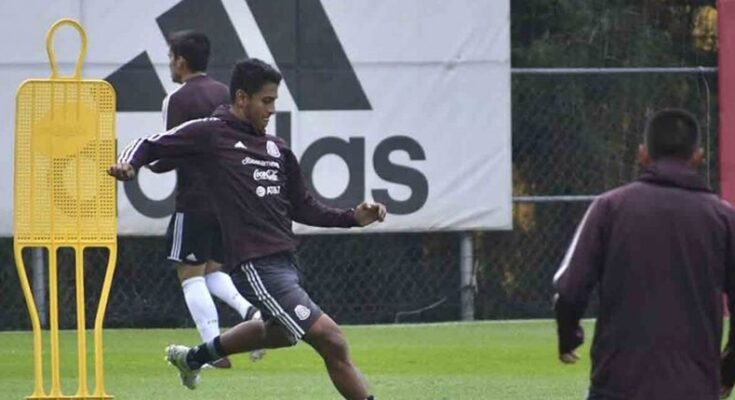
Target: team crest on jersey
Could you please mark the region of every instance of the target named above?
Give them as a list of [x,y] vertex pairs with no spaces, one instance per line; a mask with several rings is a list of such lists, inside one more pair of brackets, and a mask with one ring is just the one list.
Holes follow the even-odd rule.
[[278,147],[275,142],[271,141],[267,141],[266,148],[268,154],[273,157],[279,158],[281,155],[280,151]]

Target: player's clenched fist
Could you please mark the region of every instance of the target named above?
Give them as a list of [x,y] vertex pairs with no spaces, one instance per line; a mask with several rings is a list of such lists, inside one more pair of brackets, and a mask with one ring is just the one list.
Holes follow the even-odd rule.
[[118,180],[123,181],[128,181],[134,179],[136,175],[136,172],[132,165],[127,163],[118,163],[113,165],[108,168],[108,174],[114,177]]
[[387,213],[386,208],[383,204],[379,203],[368,203],[364,202],[355,207],[355,214],[357,222],[361,226],[365,226],[370,224],[376,221],[383,222]]

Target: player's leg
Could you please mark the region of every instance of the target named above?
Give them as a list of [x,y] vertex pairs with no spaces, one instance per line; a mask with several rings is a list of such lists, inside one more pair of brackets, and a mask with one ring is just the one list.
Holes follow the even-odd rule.
[[212,215],[208,218],[207,223],[208,234],[211,238],[208,253],[205,275],[207,286],[211,294],[215,296],[237,311],[243,320],[250,320],[257,310],[252,307],[251,303],[246,300],[236,288],[229,274],[222,272],[222,264],[224,260],[224,255],[221,230],[216,217]]
[[[222,236],[218,220],[212,215],[207,220],[207,228],[210,239],[211,238],[208,250],[208,259],[205,271],[205,277],[208,288],[211,294],[223,301],[238,312],[242,320],[261,319],[261,315],[260,311],[244,298],[235,286],[230,275],[222,272],[222,263],[224,259],[224,254],[222,242]],[[250,352],[249,357],[253,362],[258,361],[264,357],[266,353],[264,349],[260,348]],[[214,365],[220,367],[222,363],[229,364],[229,359],[225,357]]]
[[278,255],[253,262],[241,266],[241,271],[247,279],[248,287],[255,291],[264,308],[290,335],[294,342],[302,338],[308,343],[322,356],[330,376],[336,388],[345,398],[363,400],[369,398],[365,382],[350,360],[347,345],[342,333],[334,321],[315,304],[301,286],[299,273],[293,257],[289,255]]
[[200,371],[202,367],[233,354],[251,351],[255,349],[287,347],[295,344],[293,337],[277,321],[271,320],[267,322],[260,320],[249,320],[241,323],[216,338],[191,348],[180,345],[171,345],[166,348],[166,360],[178,369],[182,385],[194,390],[200,381]]
[[210,340],[219,335],[218,314],[213,300],[206,286],[204,275],[205,265],[190,265],[182,263],[177,264],[177,272],[182,288],[186,305],[201,337],[205,341]]
[[[178,276],[182,283],[182,287],[186,304],[188,309],[202,340],[206,342],[218,337],[220,332],[218,314],[216,307],[207,287],[204,276],[205,264],[194,266],[183,264],[179,264],[177,267]],[[216,359],[209,363],[211,367],[228,369],[232,367],[230,360],[225,357],[220,359]]]
[[[294,345],[304,332],[293,331],[299,327],[292,320],[290,324],[291,329],[286,329],[282,322],[288,318],[278,304],[278,299],[274,298],[263,285],[268,285],[271,289],[275,288],[278,293],[283,293],[282,283],[289,281],[296,282],[294,269],[286,269],[285,276],[280,267],[281,263],[286,262],[289,258],[285,256],[270,256],[259,261],[244,264],[235,269],[232,273],[233,283],[255,307],[262,310],[262,320],[252,320],[241,323],[224,333],[209,346],[221,355],[226,355],[256,350],[262,348],[278,348]],[[255,264],[260,265],[256,270]]]
[[360,373],[350,359],[348,346],[344,336],[336,323],[326,314],[322,314],[306,333],[303,340],[312,346],[322,357],[333,384],[346,399],[367,399],[369,395],[365,381]]
[[210,293],[227,304],[237,312],[243,320],[249,320],[256,312],[251,303],[246,300],[239,292],[236,288],[230,276],[222,271],[222,264],[213,260],[209,260],[206,265],[205,274],[206,285]]
[[[262,319],[260,311],[244,298],[237,289],[229,275],[221,271],[222,264],[212,260],[208,261],[205,273],[205,277],[210,293],[224,301],[239,313],[244,322],[253,319],[258,320]],[[264,357],[266,352],[262,347],[251,351],[249,356],[252,362],[258,361]]]
[[229,355],[268,348],[280,348],[294,345],[296,341],[291,334],[276,321],[266,314],[266,321],[256,319],[243,322],[210,341],[206,341],[197,346],[191,348],[180,345],[171,345],[166,348],[166,360],[178,369],[182,385],[194,390],[200,381],[200,371],[202,367],[221,359],[226,359]]
[[[266,348],[273,349],[291,346],[296,343],[290,333],[279,323],[276,320],[270,319],[267,321],[256,320],[243,322],[221,334],[211,345],[217,352],[211,356],[223,356],[252,351],[255,349]],[[204,361],[204,358],[199,358],[199,361]]]
[[173,215],[166,235],[169,252],[168,259],[176,263],[177,274],[182,286],[185,302],[200,335],[203,341],[208,341],[219,335],[219,324],[217,310],[206,283],[205,277],[206,259],[203,255],[202,246],[208,246],[206,237],[202,238],[197,234],[201,226],[201,222],[199,216],[193,213],[182,213],[178,212]]
[[346,343],[338,327],[329,317],[325,317],[322,311],[310,298],[300,285],[298,273],[291,257],[284,255],[276,255],[242,265],[233,275],[233,280],[249,300],[262,309],[266,324],[255,321],[244,322],[211,341],[190,349],[183,346],[170,346],[167,350],[167,359],[179,369],[183,381],[185,376],[198,376],[198,368],[213,359],[234,353],[249,351],[256,348],[277,348],[294,344],[309,331],[308,341],[323,358],[335,385],[342,395],[349,399],[370,399],[363,380],[349,359]]
[[220,358],[233,354],[265,348],[276,348],[294,345],[296,341],[292,334],[285,329],[273,319],[273,316],[261,300],[267,300],[260,297],[259,293],[246,277],[244,265],[233,272],[233,278],[236,285],[249,301],[263,310],[263,320],[252,320],[243,322],[229,330],[222,335],[192,348],[179,345],[172,345],[166,348],[166,359],[179,370],[182,384],[191,389],[195,388],[199,381],[199,371],[202,366]]
[[[248,275],[250,270],[243,265],[233,271],[233,279],[236,286],[250,302],[262,310],[263,320],[253,320],[240,323],[220,336],[190,349],[185,346],[175,345],[169,346],[166,350],[166,358],[170,363],[178,368],[183,384],[192,390],[199,381],[199,369],[204,365],[227,355],[265,348],[276,348],[290,346],[296,343],[300,335],[295,337],[292,331],[295,325],[289,325],[291,329],[286,329],[271,311],[276,304],[272,296],[263,294],[255,279]],[[265,281],[277,280],[280,275],[276,268],[268,270],[276,274],[266,274]]]

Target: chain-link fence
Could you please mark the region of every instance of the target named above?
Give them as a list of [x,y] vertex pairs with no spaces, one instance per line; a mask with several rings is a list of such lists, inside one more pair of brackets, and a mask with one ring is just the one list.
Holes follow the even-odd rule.
[[476,235],[476,256],[479,263],[477,318],[523,318],[551,316],[552,278],[564,254],[575,229],[592,197],[631,180],[637,175],[636,153],[647,116],[654,111],[669,107],[682,107],[698,116],[703,131],[702,146],[706,151],[707,160],[701,171],[716,190],[718,181],[717,138],[717,74],[713,68],[676,69],[516,69],[513,76],[513,160],[514,232],[490,232]]
[[[703,143],[709,160],[703,171],[714,185],[717,181],[716,120],[716,73],[712,69],[666,70],[514,70],[512,84],[513,110],[513,156],[514,230],[510,232],[473,232],[475,319],[550,317],[551,280],[579,219],[588,205],[589,197],[631,180],[637,172],[635,154],[647,113],[666,107],[685,107],[699,116],[705,135]],[[303,236],[299,254],[305,285],[315,300],[341,323],[373,323],[415,321],[455,320],[460,318],[460,233],[332,235]],[[119,238],[118,264],[108,307],[106,327],[175,327],[192,326],[174,269],[165,259],[163,238]],[[13,260],[11,239],[0,239],[0,330],[27,329],[30,325]],[[75,324],[73,256],[68,250],[60,252],[60,277],[61,325],[69,329]],[[92,249],[85,254],[87,303],[88,310],[95,309],[107,254]],[[219,308],[223,325],[235,324],[238,315],[221,303]],[[29,251],[25,262],[30,265],[32,256]],[[95,313],[87,311],[89,322]]]

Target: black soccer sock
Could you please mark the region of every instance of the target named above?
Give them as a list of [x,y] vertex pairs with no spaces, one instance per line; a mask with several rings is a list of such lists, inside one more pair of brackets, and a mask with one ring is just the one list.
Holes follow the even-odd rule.
[[369,396],[364,400],[374,400],[374,399],[373,395],[371,395]]
[[203,343],[190,349],[187,355],[187,363],[191,369],[198,369],[205,365],[224,357],[226,355],[223,348],[222,348],[219,336],[210,341]]

